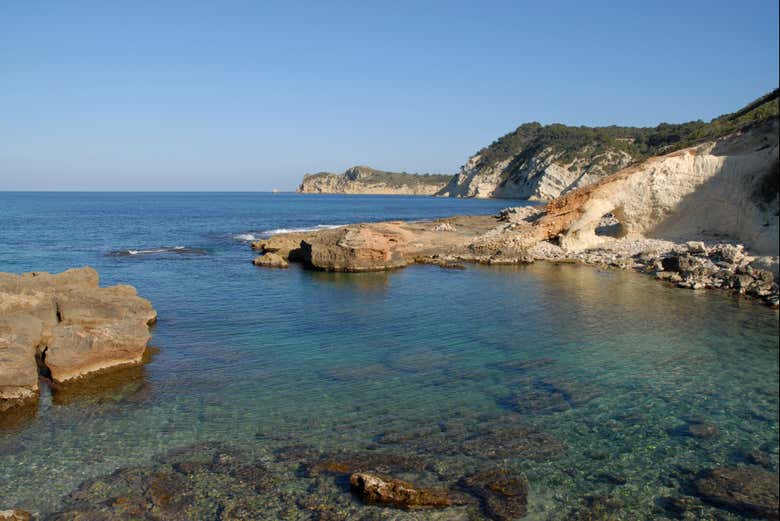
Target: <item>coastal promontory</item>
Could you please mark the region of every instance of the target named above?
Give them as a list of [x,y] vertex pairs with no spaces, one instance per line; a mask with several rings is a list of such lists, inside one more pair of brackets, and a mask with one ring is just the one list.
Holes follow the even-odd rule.
[[[727,135],[645,160],[541,205],[509,208],[497,216],[458,217],[428,222],[387,222],[358,224],[320,231],[277,235],[253,244],[254,248],[277,259],[298,262],[318,270],[355,272],[394,269],[418,262],[453,267],[460,262],[501,263],[520,263],[544,260],[604,265],[656,274],[657,278],[689,289],[726,288],[758,298],[775,307],[778,303],[778,191],[778,123],[775,98],[773,111],[766,117],[737,122],[741,128]],[[261,266],[272,264],[260,256],[254,263]]]
[[423,174],[417,174],[382,171],[365,166],[355,166],[340,174],[324,172],[306,175],[296,191],[301,193],[371,194],[396,195],[432,195],[442,190],[451,179],[451,175]]
[[100,287],[98,273],[89,266],[56,274],[37,272],[20,274],[0,273],[0,411],[37,398],[39,375],[47,378],[55,384],[75,381],[87,375],[111,368],[141,363],[150,337],[149,326],[155,322],[157,315],[149,301],[138,296],[134,287],[126,285]]

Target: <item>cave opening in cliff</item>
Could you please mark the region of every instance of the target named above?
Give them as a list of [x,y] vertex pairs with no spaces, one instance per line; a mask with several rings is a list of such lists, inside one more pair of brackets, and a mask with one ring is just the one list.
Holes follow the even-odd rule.
[[599,224],[595,230],[595,235],[600,236],[613,237],[617,238],[623,235],[622,225],[616,216],[613,212],[609,212],[603,215]]

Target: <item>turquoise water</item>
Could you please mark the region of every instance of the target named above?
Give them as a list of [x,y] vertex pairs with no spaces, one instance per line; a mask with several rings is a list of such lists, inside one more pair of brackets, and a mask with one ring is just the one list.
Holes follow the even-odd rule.
[[[284,487],[305,492],[309,478],[295,470],[306,458],[279,457],[292,447],[306,447],[306,454],[382,449],[425,458],[443,484],[492,464],[525,473],[530,483],[529,519],[561,519],[588,496],[605,495],[619,500],[621,519],[659,519],[658,498],[683,494],[687,477],[705,468],[742,462],[747,451],[762,450],[776,470],[778,446],[778,312],[724,295],[677,290],[636,274],[573,266],[470,267],[463,271],[424,266],[377,274],[328,274],[299,270],[265,270],[252,266],[246,234],[367,220],[412,219],[494,212],[508,202],[372,196],[309,196],[257,194],[4,194],[0,194],[0,271],[59,270],[88,263],[98,269],[105,283],[130,283],[154,303],[160,317],[151,342],[160,350],[146,367],[104,380],[82,393],[45,391],[36,413],[0,422],[0,507],[14,506],[45,513],[60,508],[62,498],[86,479],[108,474],[121,467],[147,464],[162,453],[199,442],[222,441],[257,456],[290,476]],[[542,446],[512,445],[505,451],[496,439],[517,441],[518,426],[545,433]],[[684,429],[700,422],[717,428],[710,438],[690,437]],[[188,250],[132,255],[123,252],[184,246]],[[303,511],[284,518],[309,519]],[[738,519],[738,515],[720,512],[722,519]],[[346,492],[334,485],[333,498]],[[414,520],[435,516],[423,511]],[[469,519],[483,518],[474,508]],[[283,518],[270,510],[267,519]]]

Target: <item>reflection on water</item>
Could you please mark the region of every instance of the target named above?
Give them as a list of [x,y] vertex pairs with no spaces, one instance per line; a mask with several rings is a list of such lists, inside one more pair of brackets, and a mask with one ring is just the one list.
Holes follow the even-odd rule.
[[[35,417],[38,410],[38,400],[16,406],[0,412],[0,440],[2,440],[2,435],[22,431]],[[3,447],[2,441],[0,441],[0,449]],[[6,452],[0,450],[0,456]]]
[[138,403],[146,402],[152,400],[152,386],[146,377],[144,366],[135,366],[116,369],[94,375],[81,381],[62,384],[52,384],[52,401],[53,405],[85,404],[89,403],[96,404],[113,403],[117,404]]
[[388,288],[390,279],[393,275],[393,272],[375,272],[353,273],[341,273],[317,271],[310,271],[305,274],[312,282],[323,285],[329,285],[335,288],[345,288],[351,291],[376,292],[382,292]]

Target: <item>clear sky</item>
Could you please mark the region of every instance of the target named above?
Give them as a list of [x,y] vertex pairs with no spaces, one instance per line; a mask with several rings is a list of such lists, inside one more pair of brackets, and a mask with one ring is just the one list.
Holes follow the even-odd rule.
[[248,190],[293,189],[304,172],[341,171],[355,163],[389,170],[454,173],[472,153],[524,122],[645,125],[711,118],[733,110],[778,86],[778,0],[638,1],[414,2],[364,1],[273,2],[257,1],[182,2],[30,1],[0,1],[0,189],[213,190]]

